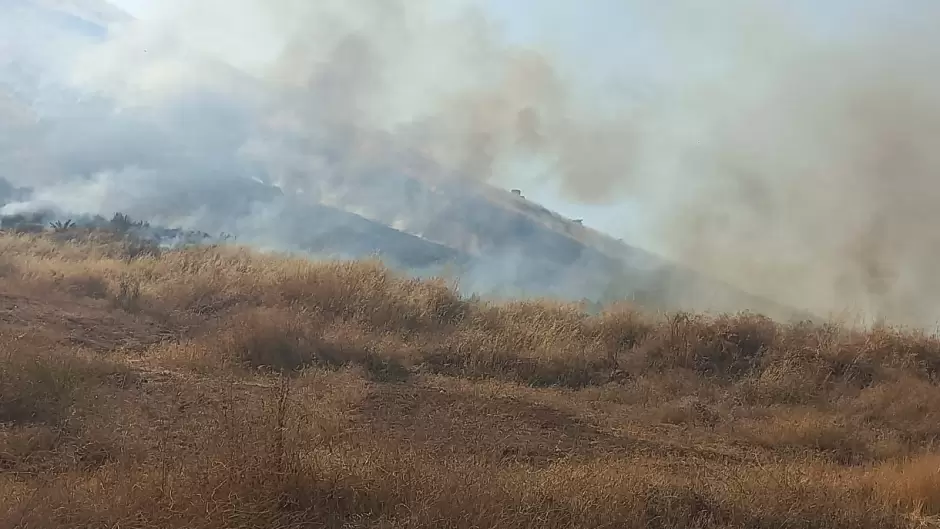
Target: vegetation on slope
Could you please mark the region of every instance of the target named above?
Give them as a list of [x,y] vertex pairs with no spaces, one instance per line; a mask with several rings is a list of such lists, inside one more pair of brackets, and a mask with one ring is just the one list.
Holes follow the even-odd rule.
[[64,230],[38,235],[0,235],[0,527],[220,528],[225,527],[539,527],[854,527],[858,528],[931,527],[940,522],[940,457],[933,446],[940,435],[940,340],[932,335],[887,328],[859,331],[828,324],[779,324],[751,314],[714,317],[689,314],[647,315],[623,306],[590,316],[576,306],[534,300],[495,305],[461,298],[447,282],[402,279],[373,262],[318,263],[264,256],[239,248],[202,247],[166,251],[103,233]]

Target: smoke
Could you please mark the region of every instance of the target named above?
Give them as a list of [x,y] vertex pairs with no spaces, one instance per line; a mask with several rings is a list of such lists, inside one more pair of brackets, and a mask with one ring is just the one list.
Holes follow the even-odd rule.
[[[932,326],[940,319],[940,286],[932,270],[940,251],[934,225],[940,221],[937,140],[940,134],[940,79],[934,67],[940,57],[931,21],[939,14],[937,6],[922,1],[895,8],[885,3],[872,2],[862,5],[828,7],[838,27],[820,27],[796,16],[782,17],[779,11],[731,19],[744,23],[744,32],[721,36],[727,56],[719,75],[695,84],[693,96],[671,98],[676,105],[672,112],[698,131],[691,142],[666,145],[676,166],[664,179],[687,190],[685,195],[661,195],[650,226],[675,257],[758,293],[821,313],[845,312],[917,325]],[[717,15],[703,13],[706,21],[718,22]]]
[[[518,185],[522,173],[536,174],[526,185],[556,185],[569,201],[589,204],[642,203],[639,225],[607,227],[616,236],[639,233],[658,252],[757,294],[822,315],[847,311],[909,324],[931,325],[940,318],[940,284],[929,266],[940,258],[938,159],[934,143],[940,132],[939,50],[931,23],[940,8],[923,0],[897,7],[886,1],[828,3],[730,0],[717,5],[685,0],[668,2],[597,0],[576,9],[567,4],[524,1],[515,4],[515,19],[526,18],[529,35],[520,41],[483,0],[323,0],[210,0],[167,2],[150,18],[136,22],[113,17],[107,33],[39,39],[33,29],[47,26],[48,1],[0,0],[0,56],[21,56],[20,62],[0,62],[0,114],[9,124],[0,136],[0,158],[12,183],[37,187],[32,201],[7,207],[26,208],[47,205],[93,215],[124,211],[148,219],[211,231],[228,231],[265,245],[294,248],[364,219],[336,215],[335,206],[483,258],[465,277],[495,289],[527,275],[527,254],[545,247],[543,260],[558,258],[557,293],[596,292],[598,285],[584,278],[610,264],[544,231],[487,203],[480,184]],[[413,244],[388,232],[377,245]],[[627,291],[653,288],[639,274]],[[367,238],[365,224],[351,232]]]

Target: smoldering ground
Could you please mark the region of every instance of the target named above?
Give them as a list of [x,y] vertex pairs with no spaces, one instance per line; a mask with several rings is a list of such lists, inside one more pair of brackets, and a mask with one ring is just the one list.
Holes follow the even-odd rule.
[[[935,139],[940,131],[937,42],[931,24],[940,8],[923,0],[898,7],[889,2],[746,2],[591,2],[575,10],[561,3],[518,2],[538,37],[520,44],[480,1],[202,1],[166,3],[149,19],[115,25],[106,36],[32,44],[45,67],[19,134],[1,156],[18,164],[13,183],[39,183],[45,197],[88,213],[122,209],[165,221],[249,232],[263,239],[278,231],[250,198],[250,181],[270,183],[294,200],[334,203],[421,235],[442,227],[445,212],[462,203],[470,182],[517,182],[510,168],[537,166],[574,202],[611,204],[628,197],[643,204],[640,226],[607,226],[615,235],[640,233],[660,253],[746,289],[816,313],[855,312],[909,324],[932,325],[940,316],[940,284],[930,271],[940,248],[932,227],[938,220]],[[408,192],[407,178],[416,178],[435,191]],[[636,38],[612,38],[620,26]]]

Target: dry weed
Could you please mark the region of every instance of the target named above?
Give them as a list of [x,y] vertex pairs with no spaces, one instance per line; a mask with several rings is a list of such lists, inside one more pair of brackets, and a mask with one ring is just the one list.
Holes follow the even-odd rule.
[[[540,301],[494,303],[462,298],[446,280],[420,281],[398,276],[375,262],[313,262],[223,247],[160,251],[118,234],[70,232],[0,236],[0,528],[51,527],[219,528],[226,527],[496,528],[628,527],[877,528],[928,527],[940,520],[940,464],[935,447],[940,434],[940,338],[903,329],[851,329],[829,324],[779,324],[754,314],[649,316],[627,306],[590,316],[580,306]],[[138,350],[121,346],[123,334],[160,333]]]

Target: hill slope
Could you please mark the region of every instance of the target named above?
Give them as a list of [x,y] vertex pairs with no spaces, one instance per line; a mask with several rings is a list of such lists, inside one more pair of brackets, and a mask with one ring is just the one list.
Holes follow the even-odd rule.
[[0,467],[0,525],[15,527],[136,527],[140,528],[303,527],[421,528],[726,527],[888,528],[932,527],[940,517],[940,478],[937,473],[940,343],[936,337],[880,329],[865,334],[833,326],[781,325],[753,316],[710,318],[682,315],[659,319],[624,310],[589,317],[575,307],[531,302],[496,305],[458,299],[445,284],[402,279],[371,263],[326,263],[278,259],[237,249],[197,248],[151,255],[109,233],[0,237]]

